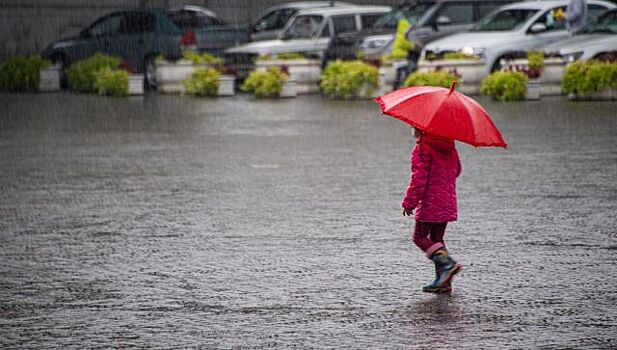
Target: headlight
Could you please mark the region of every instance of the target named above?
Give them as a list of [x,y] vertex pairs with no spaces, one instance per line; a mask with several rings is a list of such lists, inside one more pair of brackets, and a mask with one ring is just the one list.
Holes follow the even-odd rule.
[[483,47],[463,47],[460,51],[462,54],[470,56],[482,56],[485,52],[486,49]]
[[582,50],[581,52],[575,52],[567,54],[564,55],[564,57],[568,63],[574,62],[575,61],[579,59],[583,54]]
[[374,40],[366,41],[362,43],[361,47],[365,48],[374,49],[383,47],[388,44],[389,40],[379,39],[378,40]]

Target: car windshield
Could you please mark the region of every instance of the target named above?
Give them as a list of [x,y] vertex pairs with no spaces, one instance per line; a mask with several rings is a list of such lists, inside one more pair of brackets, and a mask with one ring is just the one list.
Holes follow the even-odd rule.
[[322,16],[316,15],[301,15],[294,18],[292,22],[283,35],[283,39],[303,39],[312,38],[318,35],[318,32],[324,19]]
[[428,4],[421,4],[401,6],[394,9],[383,16],[374,23],[373,28],[378,29],[396,29],[398,23],[400,19],[405,19],[412,25],[417,24],[419,20],[433,4]]
[[534,9],[509,9],[507,10],[499,11],[479,23],[472,31],[511,31],[518,28],[539,11]]
[[597,21],[588,25],[583,31],[579,32],[580,34],[587,33],[598,33],[617,34],[617,11],[611,11],[604,14],[599,17]]

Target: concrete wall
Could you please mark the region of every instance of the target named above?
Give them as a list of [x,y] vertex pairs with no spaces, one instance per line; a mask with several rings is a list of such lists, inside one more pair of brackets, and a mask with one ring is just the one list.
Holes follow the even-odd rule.
[[[265,8],[288,0],[0,0],[0,58],[23,54],[36,53],[42,51],[47,44],[53,40],[77,34],[81,29],[102,15],[115,10],[147,6],[151,6],[167,8],[171,6],[186,4],[205,6],[215,11],[223,18],[233,23],[244,24],[254,21]],[[359,4],[375,4],[394,5],[401,0],[347,0]]]

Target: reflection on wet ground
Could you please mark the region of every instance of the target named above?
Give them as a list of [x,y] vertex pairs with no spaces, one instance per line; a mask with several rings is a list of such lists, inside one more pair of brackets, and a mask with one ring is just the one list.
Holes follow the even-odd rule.
[[617,121],[614,103],[573,103],[556,97],[535,102],[504,104],[480,99],[504,134],[510,150],[479,149],[458,145],[464,166],[459,185],[460,221],[449,225],[446,237],[449,249],[465,266],[450,295],[434,296],[419,292],[421,285],[431,280],[433,267],[410,243],[411,221],[401,216],[399,204],[409,176],[409,152],[413,143],[409,129],[397,120],[381,117],[372,101],[329,101],[316,96],[284,100],[255,101],[247,97],[212,99],[149,95],[142,98],[116,99],[66,94],[0,95],[0,345],[4,348],[134,348],[262,348],[269,347],[290,348],[617,348],[617,276],[613,265],[617,262]]

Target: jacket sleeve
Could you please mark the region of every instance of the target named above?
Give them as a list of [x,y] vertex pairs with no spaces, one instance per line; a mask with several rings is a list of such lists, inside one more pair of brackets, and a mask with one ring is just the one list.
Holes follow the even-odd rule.
[[410,184],[406,192],[406,195],[402,203],[402,207],[409,209],[415,209],[424,194],[428,179],[431,163],[431,155],[429,150],[421,145],[416,145],[412,153],[411,162],[411,175]]
[[583,11],[583,6],[587,6],[586,5],[583,0],[573,0],[575,1],[571,1],[570,6],[567,7],[567,10],[565,14],[566,20],[570,21],[574,21],[579,19],[582,15]]

